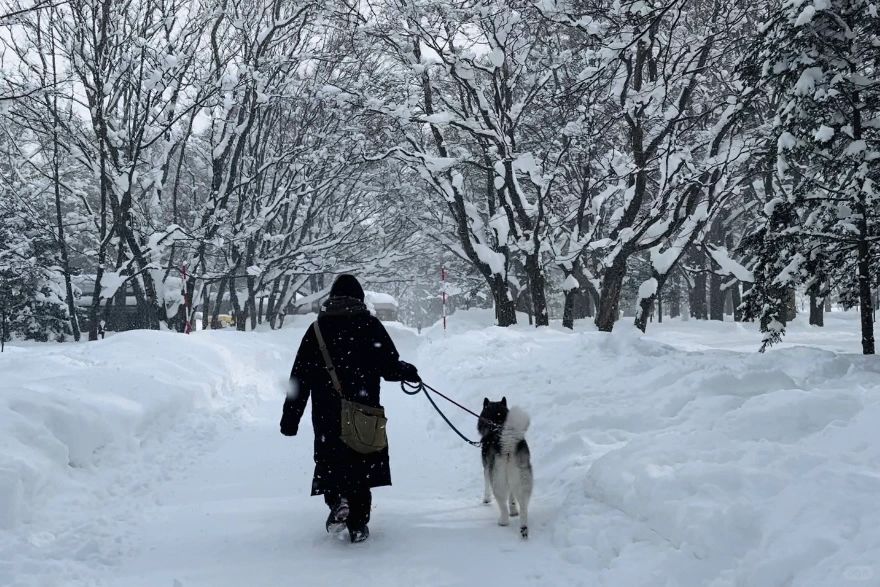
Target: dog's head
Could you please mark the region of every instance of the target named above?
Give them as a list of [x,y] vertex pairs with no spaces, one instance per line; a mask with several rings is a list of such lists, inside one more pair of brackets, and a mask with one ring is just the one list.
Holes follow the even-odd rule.
[[504,424],[509,410],[507,404],[506,397],[502,397],[501,401],[495,402],[491,401],[487,398],[484,398],[483,408],[480,415],[480,419],[478,422],[478,430],[481,435],[485,436],[494,430],[499,430]]

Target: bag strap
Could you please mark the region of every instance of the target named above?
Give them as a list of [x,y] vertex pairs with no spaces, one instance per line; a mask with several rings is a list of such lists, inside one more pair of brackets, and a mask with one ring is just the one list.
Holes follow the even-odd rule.
[[317,319],[313,324],[313,329],[315,333],[319,347],[323,356],[326,368],[331,378],[333,386],[337,393],[343,398],[342,386],[337,373],[319,326]]

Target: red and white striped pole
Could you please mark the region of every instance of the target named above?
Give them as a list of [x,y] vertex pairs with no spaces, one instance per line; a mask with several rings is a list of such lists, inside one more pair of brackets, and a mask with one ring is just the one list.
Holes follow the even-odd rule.
[[442,290],[441,294],[442,300],[442,316],[443,326],[444,332],[447,328],[446,301],[446,271],[445,266],[441,266],[441,286]]

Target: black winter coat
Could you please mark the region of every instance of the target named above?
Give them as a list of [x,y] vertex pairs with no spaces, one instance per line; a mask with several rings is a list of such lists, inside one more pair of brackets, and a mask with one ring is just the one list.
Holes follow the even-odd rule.
[[[312,495],[331,493],[345,494],[354,490],[391,485],[388,449],[365,455],[354,451],[340,441],[340,401],[326,368],[313,328],[310,327],[303,338],[291,372],[291,382],[296,393],[285,401],[281,426],[288,434],[296,432],[310,396],[312,400],[312,419],[315,436],[314,451],[315,468],[311,491]],[[399,360],[399,355],[387,331],[378,319],[366,312],[347,315],[320,315],[318,321],[347,399],[380,408],[380,377],[390,381],[400,381],[409,366]]]

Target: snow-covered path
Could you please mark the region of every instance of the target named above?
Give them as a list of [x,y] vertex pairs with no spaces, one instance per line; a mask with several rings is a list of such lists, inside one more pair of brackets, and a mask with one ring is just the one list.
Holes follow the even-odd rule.
[[363,585],[474,585],[502,581],[509,585],[577,584],[574,569],[561,560],[541,526],[552,506],[540,498],[536,500],[533,515],[537,523],[532,540],[524,544],[513,529],[495,525],[496,509],[480,505],[479,457],[475,449],[463,444],[455,450],[432,448],[432,436],[426,432],[422,402],[402,395],[396,386],[387,385],[382,394],[392,420],[391,439],[394,486],[375,490],[371,540],[356,547],[328,536],[322,528],[326,512],[322,499],[307,496],[312,471],[310,422],[297,437],[290,440],[277,434],[278,402],[268,402],[255,409],[252,419],[230,435],[183,476],[162,488],[147,523],[135,534],[142,552],[112,572],[107,585],[134,587],[181,586]]
[[[308,316],[275,333],[202,332],[190,337],[154,332],[125,333],[93,344],[14,347],[0,359],[0,583],[16,587],[157,587],[314,585],[455,586],[490,584],[631,587],[747,587],[873,585],[880,577],[880,474],[880,363],[860,355],[851,316],[836,316],[825,331],[796,325],[785,346],[763,356],[753,352],[757,334],[747,325],[674,322],[653,327],[647,337],[622,327],[610,336],[596,331],[487,327],[492,315],[458,313],[447,334],[429,328],[420,336],[398,325],[389,329],[404,359],[415,362],[427,381],[475,408],[484,395],[523,406],[533,416],[529,436],[537,478],[527,543],[513,529],[496,526],[496,508],[482,505],[479,453],[450,432],[423,398],[404,396],[397,385],[385,384],[382,397],[389,416],[393,486],[375,490],[371,540],[359,546],[337,541],[323,532],[323,500],[309,497],[312,437],[308,417],[296,438],[281,437],[277,426],[288,371]],[[449,410],[464,431],[474,431],[473,417]]]

